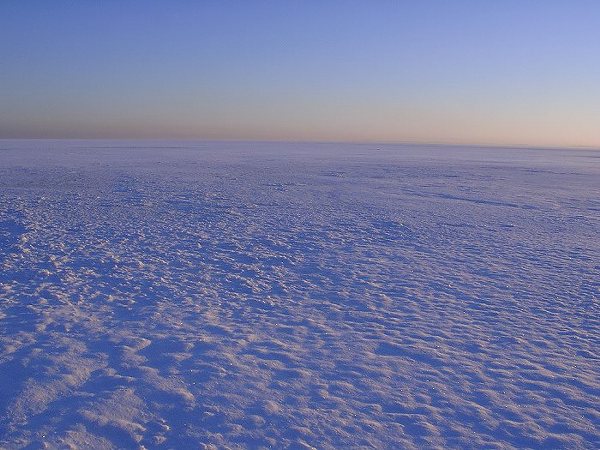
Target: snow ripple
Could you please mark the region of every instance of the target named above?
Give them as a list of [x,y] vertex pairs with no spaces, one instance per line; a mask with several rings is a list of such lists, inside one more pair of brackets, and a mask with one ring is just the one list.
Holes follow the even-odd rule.
[[392,147],[236,143],[143,144],[62,142],[7,142],[0,154],[0,443],[3,448],[108,448],[285,447],[466,448],[549,447],[594,448],[600,447],[600,256],[600,163],[595,152]]

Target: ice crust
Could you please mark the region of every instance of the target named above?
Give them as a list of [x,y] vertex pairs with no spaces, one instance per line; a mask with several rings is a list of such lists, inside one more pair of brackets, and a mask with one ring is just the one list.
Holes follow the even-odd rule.
[[589,150],[550,150],[332,144],[104,141],[0,141],[0,448],[197,448],[203,446],[297,448],[446,448],[600,448],[600,152]]

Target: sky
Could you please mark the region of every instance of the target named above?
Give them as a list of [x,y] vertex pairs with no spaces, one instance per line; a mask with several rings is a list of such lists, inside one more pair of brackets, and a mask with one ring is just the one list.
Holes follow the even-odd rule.
[[600,1],[569,0],[337,1],[238,1],[26,0],[0,0],[0,138],[142,138],[386,142],[428,142],[500,145],[600,147]]

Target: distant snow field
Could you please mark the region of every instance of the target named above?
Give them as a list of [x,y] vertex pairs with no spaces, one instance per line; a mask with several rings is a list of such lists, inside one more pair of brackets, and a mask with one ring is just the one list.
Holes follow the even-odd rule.
[[550,150],[321,144],[101,141],[0,141],[0,449],[224,448],[600,448],[600,152],[589,150]]

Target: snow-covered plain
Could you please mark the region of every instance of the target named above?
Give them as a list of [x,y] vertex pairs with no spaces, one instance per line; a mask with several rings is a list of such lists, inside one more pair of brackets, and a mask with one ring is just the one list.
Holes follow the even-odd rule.
[[328,448],[349,447],[413,448],[600,447],[600,151],[314,144],[106,141],[0,141],[0,448],[198,448],[210,443],[220,447]]

